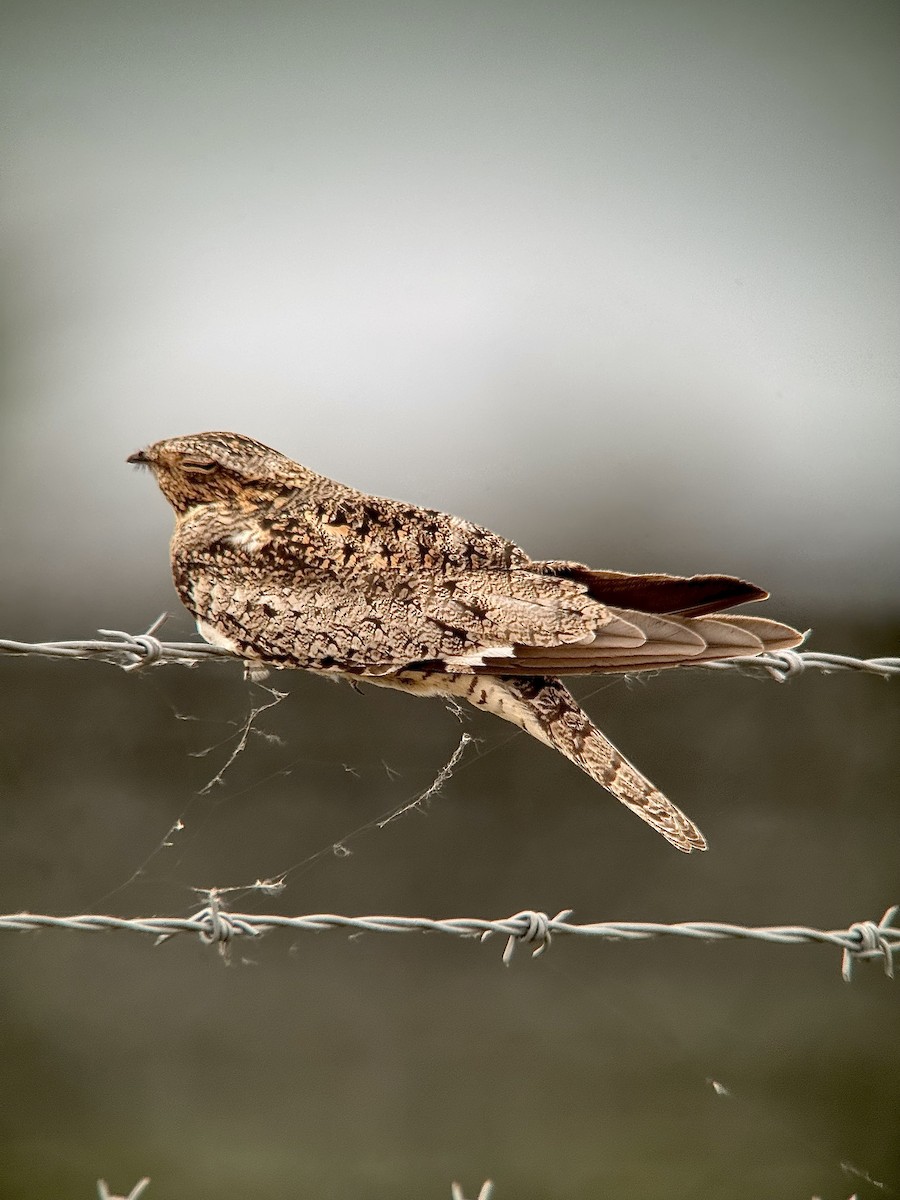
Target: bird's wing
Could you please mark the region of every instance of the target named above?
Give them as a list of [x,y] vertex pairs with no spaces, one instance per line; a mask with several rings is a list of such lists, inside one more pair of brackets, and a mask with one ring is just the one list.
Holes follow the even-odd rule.
[[207,575],[196,562],[181,572],[192,590],[186,601],[197,617],[245,655],[285,665],[379,675],[422,663],[454,673],[574,674],[637,669],[712,658],[735,657],[796,644],[800,635],[788,627],[762,619],[711,617],[709,612],[766,595],[761,589],[730,577],[627,576],[570,563],[532,563],[520,548],[487,530],[445,514],[346,491],[311,504],[301,497],[247,522],[238,535],[228,534],[229,551]]
[[486,633],[479,651],[462,654],[447,667],[514,675],[545,674],[562,675],[647,669],[719,659],[745,657],[798,645],[803,636],[790,626],[766,618],[720,615],[720,609],[767,595],[756,586],[728,576],[629,576],[612,572],[595,572],[569,564],[558,574],[543,574],[549,564],[534,564],[533,568],[508,572],[499,578],[494,572],[473,573],[460,580],[453,597],[456,604],[488,615],[481,625]]
[[[500,577],[528,559],[522,550],[494,533],[445,514],[343,490],[314,499],[291,491],[264,507],[249,512],[223,533],[210,528],[205,513],[187,514],[178,524],[171,548],[176,587],[206,635],[244,656],[280,665],[381,675],[426,660],[434,662],[481,650],[485,644],[502,649],[509,635],[506,627],[486,636],[477,612],[455,603],[451,595],[456,580],[486,569]],[[566,584],[575,593],[584,593],[582,585]]]
[[183,597],[208,638],[212,630],[220,642],[246,657],[287,666],[382,675],[424,663],[458,673],[471,673],[489,655],[512,658],[514,642],[546,651],[584,638],[601,625],[612,643],[618,627],[625,632],[616,644],[631,648],[637,636],[633,626],[588,597],[581,585],[536,575],[520,581],[517,572],[468,572],[460,580],[430,571],[404,571],[396,566],[354,570],[310,570],[309,565],[273,572],[250,557],[247,563],[217,564],[215,571],[191,570]]
[[195,573],[189,608],[241,654],[281,665],[382,675],[423,663],[454,673],[484,672],[507,675],[569,675],[647,669],[715,659],[749,656],[798,644],[802,636],[793,628],[764,618],[658,614],[600,604],[579,582],[522,570],[469,572],[455,578],[429,572],[404,572],[395,567],[347,575],[299,571],[255,576],[244,568],[231,574],[220,569],[214,574]]

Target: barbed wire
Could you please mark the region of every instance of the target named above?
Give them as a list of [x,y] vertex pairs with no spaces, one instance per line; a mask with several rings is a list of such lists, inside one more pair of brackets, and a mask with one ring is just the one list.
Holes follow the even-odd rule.
[[[0,638],[0,654],[25,655],[78,659],[99,659],[130,671],[162,663],[175,663],[192,667],[204,661],[244,661],[230,650],[203,642],[165,642],[154,636],[168,616],[163,613],[146,633],[135,635],[119,630],[99,629],[100,639],[30,643]],[[765,673],[781,682],[811,669],[826,673],[852,671],[874,674],[887,678],[900,674],[900,657],[855,658],[850,656],[814,651],[780,651],[746,658],[680,665],[715,670],[727,669]]]
[[[485,940],[496,933],[508,937],[502,960],[508,965],[518,942],[531,943],[533,957],[545,952],[555,934],[598,937],[613,940],[642,940],[663,936],[690,937],[710,941],[732,938],[784,944],[827,943],[842,949],[842,977],[849,982],[856,959],[882,958],[886,975],[893,978],[893,956],[900,948],[900,930],[891,924],[899,906],[888,909],[879,923],[860,921],[843,930],[824,931],[803,926],[744,926],[715,922],[683,922],[675,924],[632,922],[570,923],[571,910],[564,910],[551,919],[546,913],[527,910],[502,920],[384,916],[351,917],[334,914],[295,916],[226,913],[216,890],[211,889],[208,904],[192,917],[123,918],[97,914],[63,917],[25,913],[0,915],[0,929],[24,931],[50,927],[84,931],[127,930],[155,936],[159,942],[181,933],[193,933],[226,953],[236,936],[257,937],[278,928],[320,931],[332,928],[347,928],[355,933],[427,931]],[[0,638],[0,654],[102,660],[130,671],[165,662],[194,666],[205,660],[242,661],[234,652],[202,642],[163,642],[154,635],[167,617],[164,613],[144,634],[134,635],[118,630],[99,629],[100,639],[31,643]],[[900,674],[900,658],[888,657],[865,659],[820,652],[779,651],[754,658],[694,664],[709,669],[757,670],[782,682],[810,668],[826,672],[854,670],[889,677]]]
[[127,931],[156,937],[158,944],[182,933],[196,934],[205,945],[216,945],[225,956],[234,942],[242,937],[256,938],[277,929],[320,932],[333,929],[350,930],[351,934],[425,932],[485,940],[496,935],[507,937],[502,960],[508,966],[519,943],[530,946],[533,958],[545,953],[555,936],[575,936],[620,941],[641,941],[664,936],[697,939],[709,942],[734,939],[793,945],[808,943],[826,944],[842,950],[841,976],[849,983],[856,960],[881,959],[886,976],[894,978],[893,956],[900,951],[900,927],[892,925],[900,905],[891,906],[877,923],[870,920],[859,921],[842,930],[822,930],[804,926],[746,926],[721,922],[684,922],[674,923],[609,921],[579,924],[569,921],[573,910],[562,910],[552,918],[542,911],[525,910],[501,920],[463,917],[438,919],[390,915],[359,916],[320,914],[293,916],[231,913],[225,910],[217,889],[209,890],[205,906],[189,917],[143,917],[127,918],[94,914],[71,916],[36,915],[27,912],[0,915],[0,930],[25,932],[51,928],[90,932],[105,930]]

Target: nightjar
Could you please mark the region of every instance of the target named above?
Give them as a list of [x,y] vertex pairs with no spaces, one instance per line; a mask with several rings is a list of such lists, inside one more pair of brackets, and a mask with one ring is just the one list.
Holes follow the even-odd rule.
[[736,605],[766,598],[766,591],[729,575],[676,576],[595,570],[574,561],[532,561],[520,547],[486,529],[445,513],[364,494],[320,475],[251,438],[228,432],[211,432],[159,441],[127,459],[150,468],[177,518],[170,551],[176,588],[204,638],[241,656],[254,672],[267,666],[305,669],[424,695],[457,697],[507,720],[563,754],[683,852],[707,847],[695,824],[625,759],[576,703],[559,676],[638,671],[756,655],[797,645],[802,639],[798,630],[766,618],[720,614]]

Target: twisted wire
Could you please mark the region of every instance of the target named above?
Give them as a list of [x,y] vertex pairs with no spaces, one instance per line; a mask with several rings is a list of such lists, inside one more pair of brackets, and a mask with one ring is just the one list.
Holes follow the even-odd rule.
[[91,932],[106,930],[126,931],[153,936],[159,942],[184,933],[197,935],[204,944],[217,946],[224,954],[237,938],[257,938],[275,930],[315,932],[340,929],[355,933],[378,933],[429,932],[484,941],[494,935],[507,938],[502,961],[508,965],[518,944],[527,945],[535,958],[546,950],[555,936],[570,936],[634,942],[666,936],[697,939],[708,942],[734,939],[766,942],[779,945],[826,944],[842,951],[842,976],[849,983],[855,961],[881,959],[886,976],[893,978],[894,955],[900,952],[900,928],[892,924],[900,906],[889,907],[879,922],[859,921],[842,930],[824,930],[798,925],[774,926],[745,926],[723,922],[697,921],[673,923],[616,921],[577,923],[571,921],[572,910],[564,910],[551,917],[540,911],[526,910],[503,919],[464,918],[439,918],[388,915],[352,916],[325,913],[294,916],[233,913],[226,911],[214,889],[201,909],[189,917],[143,917],[127,918],[96,914],[65,916],[38,915],[26,912],[0,915],[0,930],[25,932],[50,928]]
[[[175,663],[192,667],[206,660],[242,661],[239,656],[226,649],[203,642],[163,642],[154,634],[166,618],[164,613],[145,634],[132,635],[124,631],[101,629],[97,639],[31,643],[0,638],[0,654],[79,659],[98,659],[130,671],[164,663]],[[767,674],[781,683],[808,670],[816,670],[825,673],[855,671],[878,675],[887,678],[900,674],[900,657],[881,657],[862,659],[844,655],[811,651],[779,651],[754,657],[681,665],[711,670],[733,670]]]

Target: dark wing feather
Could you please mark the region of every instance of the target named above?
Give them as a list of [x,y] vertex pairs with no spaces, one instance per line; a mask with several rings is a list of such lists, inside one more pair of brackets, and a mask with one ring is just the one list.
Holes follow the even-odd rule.
[[682,577],[663,574],[629,574],[621,572],[594,570],[577,563],[557,562],[534,563],[534,568],[560,577],[574,580],[584,585],[592,598],[604,604],[650,613],[700,616],[745,603],[766,599],[769,593],[751,583],[728,575],[701,575]]

